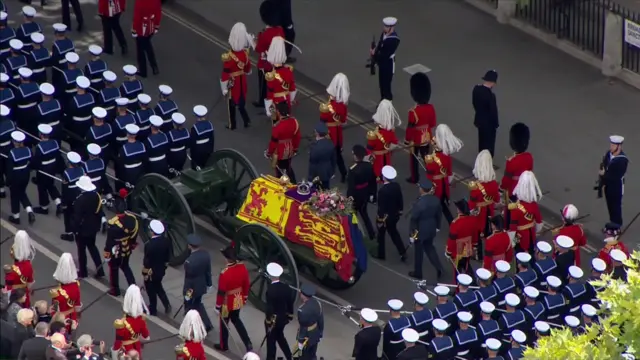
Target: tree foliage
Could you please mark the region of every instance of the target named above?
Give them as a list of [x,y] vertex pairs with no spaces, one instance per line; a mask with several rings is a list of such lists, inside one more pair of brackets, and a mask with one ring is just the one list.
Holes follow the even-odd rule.
[[524,360],[616,360],[622,358],[621,354],[625,352],[638,356],[640,349],[640,252],[636,251],[625,264],[628,269],[628,281],[614,280],[607,275],[603,276],[602,280],[591,282],[597,286],[605,286],[604,290],[598,294],[598,298],[608,306],[602,305],[598,314],[601,320],[599,325],[590,326],[586,333],[578,336],[573,336],[570,330],[565,328],[552,328],[551,336],[543,337],[539,340],[536,347],[527,349],[524,356]]

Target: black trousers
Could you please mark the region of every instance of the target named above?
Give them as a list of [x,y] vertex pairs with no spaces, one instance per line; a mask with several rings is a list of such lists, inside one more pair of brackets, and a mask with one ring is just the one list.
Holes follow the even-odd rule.
[[432,239],[419,240],[414,243],[415,247],[414,252],[414,272],[417,277],[422,278],[423,270],[423,257],[425,254],[431,263],[437,271],[443,271],[443,267],[433,243],[435,239],[431,238]]
[[362,201],[354,202],[354,205],[364,224],[369,238],[373,240],[375,237],[375,232],[367,210],[368,206],[368,199]]
[[300,353],[298,360],[315,360],[317,359],[316,352],[317,354],[318,343],[316,343],[312,345],[306,345]]
[[623,196],[621,192],[617,191],[608,191],[606,187],[605,188],[604,194],[610,219],[609,221],[622,226],[623,222],[622,215],[622,200]]
[[228,316],[223,318],[221,315],[219,319],[220,345],[222,349],[228,349],[229,326],[229,322],[233,323],[233,324],[241,339],[246,348],[251,342],[245,326],[240,317],[240,309],[229,312]]
[[79,0],[62,0],[62,22],[69,28],[71,28],[70,9],[69,7],[71,6],[75,15],[78,26],[83,26],[84,22],[82,11]]
[[475,273],[474,272],[471,263],[471,258],[469,257],[464,257],[459,259],[454,275],[457,279],[457,274],[467,274],[473,277]]
[[411,176],[409,179],[411,182],[416,183],[420,180],[420,168],[419,163],[417,158],[422,159],[429,154],[429,148],[428,144],[423,146],[416,146],[412,147],[410,157],[410,166]]
[[276,175],[278,178],[282,176],[284,171],[289,178],[293,184],[297,183],[294,171],[292,167],[292,159],[287,159],[283,160],[278,160],[277,163],[276,171]]
[[157,312],[157,303],[158,297],[163,305],[165,309],[170,308],[170,303],[167,295],[162,283],[162,280],[165,274],[152,274],[149,279],[144,282],[145,287],[149,300],[149,310],[151,315],[155,315]]
[[497,128],[493,127],[483,126],[479,126],[481,127],[477,127],[478,133],[478,153],[484,150],[488,150],[491,154],[492,158],[494,155],[496,138]]
[[213,329],[213,325],[210,319],[202,302],[202,296],[196,296],[184,301],[184,314],[191,310],[197,310],[208,332]]
[[193,170],[197,170],[197,168],[201,168],[201,169],[205,168],[212,152],[200,150],[198,150],[194,148],[190,150],[191,159],[190,164],[191,162],[191,167]]
[[72,227],[71,225],[73,210],[72,202],[63,201],[63,216],[64,228],[64,232],[68,234],[71,233]]
[[389,66],[385,65],[384,67],[378,67],[378,73],[379,87],[381,99],[386,99],[390,101],[393,100],[392,90],[392,86],[391,86],[393,78],[393,68]]
[[120,19],[122,12],[111,17],[105,16],[101,16],[101,20],[103,33],[104,43],[104,52],[109,54],[113,53],[113,36],[115,35],[120,47],[123,49],[127,49],[127,42],[120,24]]
[[120,256],[116,257],[112,257],[109,262],[109,278],[110,290],[116,295],[120,295],[119,276],[119,270],[122,270],[123,273],[129,286],[136,283],[135,278],[129,264],[130,256]]
[[341,180],[343,183],[345,179],[347,174],[347,171],[342,153],[342,147],[338,146],[335,147],[336,153],[336,160],[337,166],[342,178]]
[[265,76],[265,72],[262,70],[258,70],[257,76],[258,86],[258,90],[256,102],[255,101],[254,106],[264,108],[264,100],[266,97],[267,89]]
[[[445,218],[449,224],[451,224],[453,220],[453,216],[449,208],[449,203],[448,199],[446,199],[444,193],[441,199],[441,203],[442,213]],[[449,181],[446,178],[445,181]]]
[[285,48],[287,57],[289,57],[292,51],[293,47],[293,46],[290,43],[296,43],[295,42],[296,35],[294,25],[292,24],[289,26],[283,27],[285,38],[289,43],[286,43],[285,44]]
[[292,360],[292,353],[287,340],[284,334],[284,330],[287,323],[277,323],[277,321],[269,331],[269,326],[265,325],[266,337],[266,343],[267,351],[266,360],[276,360],[276,356],[277,352],[276,344],[279,346],[286,360]]
[[38,172],[36,173],[37,187],[40,207],[44,209],[48,207],[50,200],[59,200],[61,195],[53,179],[49,177]]
[[153,70],[157,70],[158,66],[152,42],[153,35],[147,36],[140,36],[140,35],[135,38],[136,40],[136,44],[137,58],[138,68],[140,76],[145,77],[147,76],[147,60]]
[[241,116],[245,127],[248,127],[250,123],[250,119],[245,107],[246,103],[244,96],[241,96],[237,104],[230,96],[228,102],[228,112],[229,120],[228,129],[236,129],[236,108]]
[[14,215],[20,215],[20,205],[25,208],[25,209],[32,206],[30,201],[26,192],[29,181],[29,177],[25,178],[15,178],[11,180],[11,184],[9,187],[10,193],[10,197],[11,213]]
[[378,257],[381,259],[385,259],[386,255],[385,245],[386,239],[386,234],[388,233],[393,243],[397,249],[400,256],[405,255],[405,246],[403,242],[397,229],[397,224],[399,220],[399,216],[388,216],[384,223],[380,227],[377,235],[378,247]]
[[7,170],[7,161],[5,157],[4,156],[0,156],[0,191],[5,191],[4,187],[6,186]]
[[104,270],[102,267],[102,260],[101,255],[96,245],[96,234],[90,235],[92,236],[76,234],[75,239],[77,247],[79,264],[78,269],[79,277],[88,277],[87,258],[87,251],[88,251],[95,265],[98,276],[104,276]]

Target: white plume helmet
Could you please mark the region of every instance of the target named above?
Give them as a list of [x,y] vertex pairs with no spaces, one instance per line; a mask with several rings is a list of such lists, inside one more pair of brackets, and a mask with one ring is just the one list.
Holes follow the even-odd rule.
[[393,105],[389,100],[383,99],[379,104],[374,115],[372,117],[376,124],[380,125],[384,129],[388,130],[392,130],[397,126],[401,125],[401,119]]
[[14,259],[18,261],[33,260],[36,254],[36,250],[31,241],[31,239],[27,232],[23,230],[19,230],[14,237],[14,242],[12,247]]
[[332,96],[337,102],[347,104],[349,100],[350,92],[350,88],[348,79],[346,75],[342,73],[337,73],[333,78],[330,84],[326,90],[328,94]]
[[253,47],[253,39],[250,34],[248,34],[245,24],[241,22],[237,22],[231,29],[228,41],[233,51],[240,51],[250,46]]
[[529,171],[524,171],[520,176],[517,184],[514,190],[513,194],[517,196],[518,199],[527,202],[538,202],[542,197],[542,192],[540,188],[537,180],[533,172]]
[[140,288],[134,284],[130,285],[125,294],[123,304],[123,311],[132,317],[138,317],[142,315],[145,311],[148,312],[148,310],[143,298],[142,297]]
[[280,65],[285,63],[287,58],[285,47],[285,42],[284,38],[278,36],[273,38],[267,52],[267,60],[270,64],[275,65]]
[[185,316],[179,330],[179,335],[184,339],[189,341],[202,342],[205,337],[206,337],[207,333],[205,329],[205,326],[197,310],[189,310]]
[[493,160],[491,155],[489,151],[485,149],[478,154],[476,158],[474,167],[473,171],[473,175],[481,182],[488,182],[496,179],[495,171],[493,167]]
[[577,219],[579,215],[579,212],[576,206],[572,204],[567,204],[569,205],[564,206],[562,210],[562,217],[568,221],[572,221]]
[[248,352],[243,356],[242,360],[260,360],[260,358],[256,353],[252,352]]
[[77,269],[72,256],[70,253],[63,253],[60,257],[55,271],[53,274],[54,279],[63,284],[67,284],[75,282],[77,279]]
[[441,149],[444,154],[449,155],[453,154],[459,151],[463,147],[463,143],[460,139],[455,136],[449,126],[445,124],[441,124],[436,127],[435,133],[435,141],[437,146]]

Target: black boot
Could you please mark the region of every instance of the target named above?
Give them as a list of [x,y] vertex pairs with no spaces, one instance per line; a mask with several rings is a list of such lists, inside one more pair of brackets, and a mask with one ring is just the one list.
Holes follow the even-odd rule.
[[20,219],[18,218],[13,217],[15,216],[9,216],[8,219],[11,223],[18,225],[20,225]]
[[60,239],[65,241],[72,242],[74,241],[74,237],[72,233],[64,233],[60,235]]
[[35,215],[33,212],[28,212],[28,220],[29,224],[33,224],[35,221],[36,220]]
[[39,207],[35,207],[34,210],[35,213],[43,215],[48,215],[49,213],[49,212],[48,208],[45,208],[41,206]]
[[63,214],[63,211],[62,204],[58,204],[56,207],[56,217],[58,217]]

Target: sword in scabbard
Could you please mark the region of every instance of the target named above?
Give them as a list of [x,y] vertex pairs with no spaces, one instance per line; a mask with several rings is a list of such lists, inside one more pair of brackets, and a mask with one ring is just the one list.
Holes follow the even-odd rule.
[[43,286],[31,289],[31,292],[32,294],[38,291],[50,289],[54,288],[60,285],[56,284],[53,284],[55,285],[51,285]]
[[146,341],[141,342],[142,345],[144,346],[155,343],[161,342],[166,340],[171,339],[178,336],[179,334],[176,333],[174,334],[157,339]]
[[[549,232],[553,232],[552,233],[558,230],[564,226],[564,224],[563,224],[553,227],[547,229],[538,234],[537,236],[541,236]],[[590,213],[589,213],[579,217],[574,220],[573,221],[573,222],[577,222],[590,216]]]
[[11,236],[8,236],[0,242],[0,246],[1,245],[9,241],[13,238],[13,235],[9,235]]
[[110,293],[109,292],[108,290],[102,293],[102,294],[92,301],[86,306],[85,306],[79,311],[79,315],[80,315],[87,310],[96,303]]

